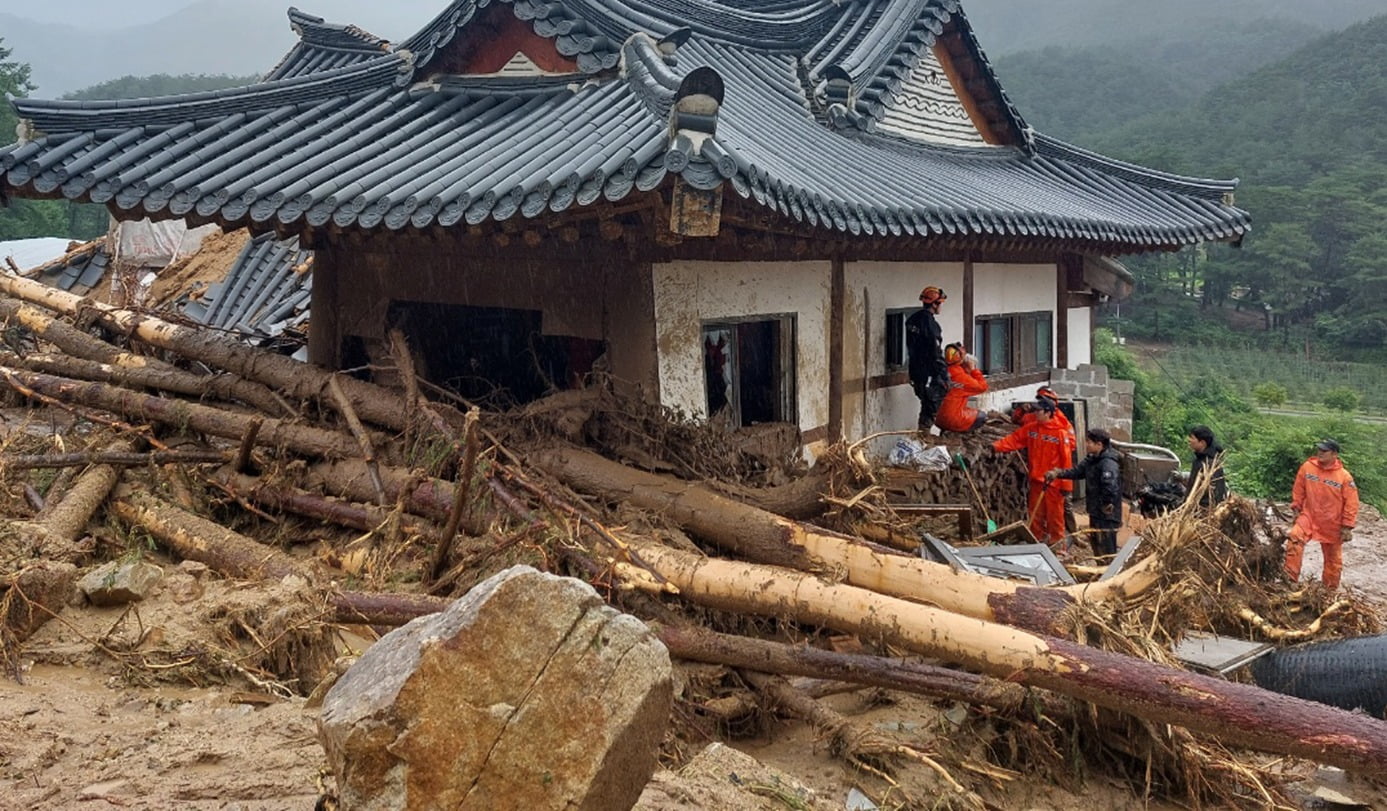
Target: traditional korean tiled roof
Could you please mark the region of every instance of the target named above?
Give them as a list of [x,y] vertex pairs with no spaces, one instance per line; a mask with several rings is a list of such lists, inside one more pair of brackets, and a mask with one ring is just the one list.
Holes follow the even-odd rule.
[[288,12],[291,27],[301,39],[293,48],[264,78],[269,81],[351,66],[378,56],[390,49],[390,43],[355,26],[328,23],[322,18],[307,14],[291,7]]
[[[951,235],[956,239],[1008,236],[1032,242],[1084,243],[1116,253],[1239,238],[1250,228],[1248,215],[1228,202],[1237,182],[1178,177],[1114,161],[1033,133],[1002,92],[956,0],[454,0],[418,34],[384,51],[363,39],[359,60],[337,66],[277,68],[275,78],[250,87],[168,98],[110,102],[16,101],[15,107],[37,132],[33,140],[0,150],[5,187],[20,196],[34,194],[109,203],[136,216],[179,216],[284,232],[325,225],[394,229],[533,217],[654,189],[674,175],[703,190],[726,184],[738,194],[813,229],[871,235]],[[452,75],[445,70],[450,43],[467,41],[469,25],[502,8],[577,65],[571,74]],[[357,42],[358,34],[299,15],[304,42]],[[672,112],[685,95],[701,104]]]
[[111,256],[105,239],[98,239],[77,246],[55,261],[27,270],[25,274],[46,284],[79,295],[85,295],[97,287],[106,276],[111,264]]
[[200,323],[236,333],[252,341],[280,337],[287,331],[299,330],[308,319],[312,277],[312,252],[300,249],[295,239],[282,240],[268,233],[249,239],[223,280],[209,286],[201,296],[185,303],[182,308],[185,315]]

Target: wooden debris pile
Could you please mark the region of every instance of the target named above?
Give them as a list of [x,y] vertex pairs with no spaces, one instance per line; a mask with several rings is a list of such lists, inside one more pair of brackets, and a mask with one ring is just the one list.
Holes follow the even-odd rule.
[[[654,624],[674,659],[713,666],[692,672],[678,710],[686,738],[666,741],[666,756],[678,759],[699,735],[730,734],[745,716],[773,709],[821,727],[833,750],[877,780],[880,796],[907,807],[998,808],[993,796],[1028,771],[1073,784],[1100,767],[1131,781],[1136,791],[1253,808],[1282,800],[1288,767],[1256,768],[1233,747],[1289,755],[1366,774],[1387,769],[1387,723],[1178,668],[1168,647],[1185,629],[1257,629],[1244,608],[1272,627],[1291,628],[1298,614],[1276,611],[1264,583],[1239,569],[1255,526],[1237,501],[1208,517],[1177,510],[1148,531],[1143,558],[1110,580],[1048,590],[957,570],[909,554],[920,527],[892,510],[899,500],[974,504],[1000,522],[1024,519],[1024,506],[997,494],[1021,492],[1019,462],[982,451],[990,436],[966,437],[956,450],[970,466],[912,480],[908,494],[849,447],[832,448],[807,473],[798,462],[798,438],[773,427],[749,437],[630,402],[609,383],[553,397],[509,414],[484,413],[417,381],[404,339],[393,335],[398,390],[328,372],[143,313],[117,309],[12,277],[0,277],[0,308],[7,348],[0,357],[14,417],[3,450],[4,553],[0,565],[4,656],[13,665],[18,644],[68,603],[78,568],[157,547],[172,557],[205,565],[237,588],[207,615],[219,638],[152,656],[147,637],[92,646],[128,667],[191,680],[236,676],[269,691],[306,695],[335,669],[334,627],[347,625],[364,634],[434,612],[484,578],[516,562],[588,580],[615,606]],[[915,693],[963,710],[911,737],[858,727],[789,676]],[[1320,626],[1340,632],[1368,630],[1376,618],[1352,606],[1325,613]],[[822,645],[831,633],[854,636],[862,650],[836,653]],[[1244,600],[1229,600],[1229,584],[1247,590]]]

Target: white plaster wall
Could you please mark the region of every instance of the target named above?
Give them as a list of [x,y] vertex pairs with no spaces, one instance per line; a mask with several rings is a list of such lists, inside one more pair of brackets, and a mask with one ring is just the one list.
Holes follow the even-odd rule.
[[945,344],[963,339],[963,267],[961,263],[849,262],[845,267],[846,306],[844,351],[844,432],[859,437],[879,431],[914,428],[920,406],[909,384],[872,389],[867,385],[871,379],[886,374],[885,318],[888,310],[920,307],[919,293],[927,284],[941,287],[948,297],[938,316]]
[[1092,363],[1092,309],[1087,307],[1068,309],[1068,359],[1067,368],[1077,368],[1080,364]]
[[[976,317],[1013,313],[1046,310],[1055,311],[1057,299],[1057,267],[1052,264],[1013,264],[975,263],[974,268],[974,313]],[[1024,386],[992,390],[976,398],[977,407],[987,410],[1007,411],[1012,401],[1033,399],[1037,385],[1029,384]],[[967,342],[972,343],[971,330]]]
[[979,316],[1046,310],[1055,311],[1057,296],[1057,267],[1052,264],[1029,265],[977,263],[974,267],[974,315]]
[[796,397],[798,402],[798,423],[803,431],[825,425],[828,420],[828,324],[831,266],[828,261],[747,263],[677,262],[653,266],[654,305],[661,402],[694,417],[706,418],[707,396],[704,387],[701,327],[703,322],[758,315],[795,314]]

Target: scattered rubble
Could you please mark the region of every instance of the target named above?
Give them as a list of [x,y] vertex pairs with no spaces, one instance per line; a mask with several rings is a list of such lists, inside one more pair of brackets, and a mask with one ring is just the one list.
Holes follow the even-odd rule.
[[[688,421],[627,395],[604,377],[505,414],[485,412],[414,377],[403,336],[394,335],[396,388],[319,370],[221,335],[67,294],[28,280],[0,276],[0,314],[9,321],[0,373],[10,389],[0,466],[4,527],[0,559],[0,663],[19,681],[74,663],[103,670],[114,689],[219,689],[222,712],[260,714],[298,741],[295,785],[242,786],[244,800],[300,794],[360,807],[415,785],[477,798],[528,791],[539,808],[560,794],[580,807],[661,806],[676,797],[714,807],[842,807],[800,779],[741,765],[741,756],[708,744],[770,734],[786,718],[803,719],[827,753],[853,771],[853,788],[880,807],[1010,808],[1025,780],[1063,794],[1104,783],[1150,803],[1250,807],[1289,804],[1316,762],[1371,776],[1387,768],[1387,721],[1265,692],[1246,682],[1190,672],[1172,652],[1192,630],[1277,643],[1380,633],[1379,609],[1357,595],[1291,588],[1277,577],[1278,523],[1268,511],[1236,497],[1208,515],[1181,507],[1146,522],[1134,560],[1110,578],[1081,542],[1072,586],[1036,587],[920,558],[926,533],[960,550],[979,543],[980,516],[1004,527],[1025,518],[1020,462],[982,451],[1005,423],[939,441],[967,464],[933,472],[882,469],[860,444],[828,447],[806,471],[795,432],[778,426],[747,433]],[[30,764],[39,784],[10,792],[32,806],[146,796],[150,772],[98,769],[65,786],[61,768]],[[98,595],[113,561],[135,573],[165,564],[165,575],[109,606]],[[852,705],[899,703],[896,723],[866,722]],[[316,715],[328,759],[301,748]],[[208,798],[190,788],[169,801],[194,806]],[[178,759],[174,743],[158,734],[159,757]],[[357,746],[363,738],[390,747],[388,757]],[[507,725],[486,711],[505,705]],[[665,768],[646,786],[656,756]]]

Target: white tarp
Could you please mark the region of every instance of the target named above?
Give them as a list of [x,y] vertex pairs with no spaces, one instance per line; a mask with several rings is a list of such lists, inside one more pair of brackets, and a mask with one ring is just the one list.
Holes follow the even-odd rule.
[[218,225],[212,224],[190,229],[183,220],[167,220],[155,222],[144,220],[117,223],[114,228],[117,263],[127,266],[162,268],[181,258],[197,252],[206,236],[219,230]]
[[75,241],[64,237],[42,237],[0,241],[0,264],[4,264],[7,269],[12,270],[6,260],[11,258],[20,271],[27,271],[64,256]]

